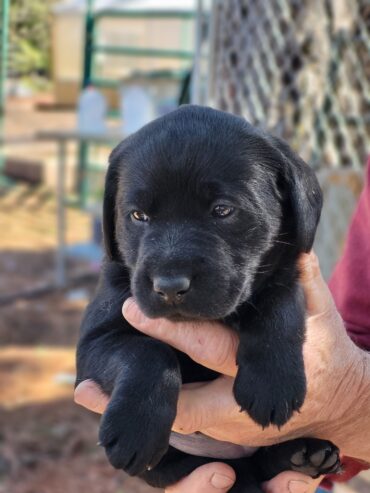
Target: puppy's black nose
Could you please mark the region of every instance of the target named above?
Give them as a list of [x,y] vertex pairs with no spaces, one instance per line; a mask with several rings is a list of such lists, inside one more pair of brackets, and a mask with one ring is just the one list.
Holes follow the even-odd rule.
[[183,276],[173,277],[164,277],[158,276],[153,279],[153,288],[156,293],[160,296],[168,303],[178,303],[182,301],[185,295],[190,289],[191,280],[187,277]]

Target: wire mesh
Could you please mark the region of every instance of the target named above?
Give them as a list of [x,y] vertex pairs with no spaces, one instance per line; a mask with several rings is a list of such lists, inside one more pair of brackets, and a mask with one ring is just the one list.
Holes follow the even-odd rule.
[[214,31],[212,45],[212,58],[209,93],[211,104],[221,109],[243,116],[253,124],[263,126],[278,135],[286,139],[305,160],[315,167],[336,167],[347,166],[359,169],[365,164],[370,142],[370,1],[364,0],[215,0],[214,5]]

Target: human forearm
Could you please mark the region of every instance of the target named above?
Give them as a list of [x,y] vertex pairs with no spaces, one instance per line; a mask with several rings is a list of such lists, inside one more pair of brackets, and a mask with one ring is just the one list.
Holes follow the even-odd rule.
[[344,455],[362,460],[370,463],[370,354],[360,349],[356,349],[356,360],[353,365],[345,383],[348,394],[352,396],[351,406],[346,414],[343,414],[337,425],[338,429],[336,433],[337,437],[337,444]]

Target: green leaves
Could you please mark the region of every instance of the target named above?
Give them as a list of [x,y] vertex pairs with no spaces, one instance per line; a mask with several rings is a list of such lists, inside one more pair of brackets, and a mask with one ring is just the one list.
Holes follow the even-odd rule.
[[50,47],[51,33],[49,12],[54,0],[12,0],[10,11],[10,27],[9,74],[15,76],[22,76],[36,73],[46,75],[48,75],[50,68]]

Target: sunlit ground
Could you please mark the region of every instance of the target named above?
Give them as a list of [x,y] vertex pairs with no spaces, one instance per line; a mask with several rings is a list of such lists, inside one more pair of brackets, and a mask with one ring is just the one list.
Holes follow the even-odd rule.
[[[74,493],[79,492],[100,493],[143,493],[149,489],[137,481],[113,469],[108,463],[103,450],[96,445],[99,417],[73,404],[73,392],[75,348],[82,312],[96,285],[96,277],[71,284],[65,291],[52,290],[55,272],[56,222],[56,203],[52,184],[33,187],[21,184],[0,193],[0,440],[0,493]],[[74,115],[70,112],[36,112],[28,102],[10,102],[8,128],[12,137],[45,128],[71,127],[74,123]],[[11,156],[42,161],[55,173],[55,146],[50,144],[27,145],[7,148]],[[76,209],[70,209],[67,216],[67,239],[69,243],[82,242],[91,237],[91,221],[88,215]],[[76,260],[68,263],[67,274],[71,278],[92,268],[89,263]],[[20,298],[16,296],[8,303],[2,303],[3,298],[27,291],[31,295]],[[33,291],[41,286],[50,286],[42,295],[32,296]],[[74,147],[70,147],[69,164],[75,161]]]

